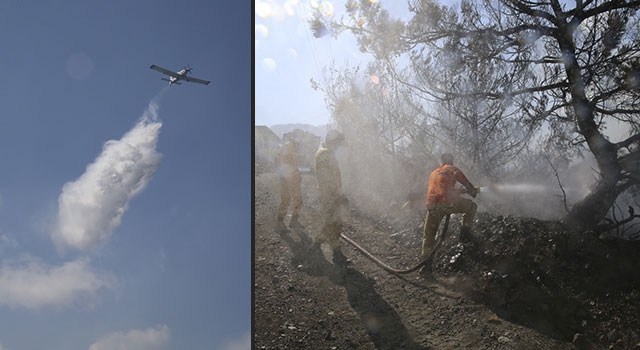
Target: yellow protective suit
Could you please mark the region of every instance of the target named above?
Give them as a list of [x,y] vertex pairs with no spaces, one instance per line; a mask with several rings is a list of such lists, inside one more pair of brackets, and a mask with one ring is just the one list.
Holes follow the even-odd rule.
[[302,206],[301,183],[301,177],[298,169],[299,155],[294,144],[290,140],[280,148],[276,156],[277,171],[280,179],[280,203],[277,214],[277,219],[282,220],[286,216],[288,208],[292,203],[292,216],[296,218]]
[[322,216],[323,224],[320,233],[316,239],[317,244],[327,242],[334,251],[340,249],[340,238],[342,227],[341,207],[345,204],[346,198],[342,191],[341,175],[338,162],[333,153],[330,149],[323,147],[316,152],[315,161],[316,175],[318,183],[318,194],[322,209]]

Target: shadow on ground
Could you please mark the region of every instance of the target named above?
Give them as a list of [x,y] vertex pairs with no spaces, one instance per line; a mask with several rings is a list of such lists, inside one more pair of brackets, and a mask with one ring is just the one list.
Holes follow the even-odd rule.
[[292,238],[289,232],[282,231],[278,232],[280,236],[289,247],[293,255],[291,263],[295,266],[303,266],[299,269],[310,276],[326,276],[335,284],[344,287],[347,293],[349,304],[359,317],[371,340],[375,345],[377,349],[392,350],[398,349],[415,350],[425,350],[430,349],[416,343],[409,334],[400,317],[394,309],[376,292],[374,280],[366,277],[352,266],[343,267],[330,263],[325,257],[320,248],[312,245],[312,240],[303,229],[298,229],[294,232],[300,237],[299,242]]

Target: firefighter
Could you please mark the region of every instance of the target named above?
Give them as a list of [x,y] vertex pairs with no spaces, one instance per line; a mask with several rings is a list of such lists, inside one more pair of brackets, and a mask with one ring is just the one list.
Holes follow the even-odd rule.
[[292,206],[291,217],[289,224],[290,227],[299,228],[303,228],[298,219],[299,212],[302,206],[301,183],[301,177],[298,169],[299,157],[298,148],[294,138],[291,134],[285,134],[283,138],[285,142],[278,151],[276,158],[277,171],[280,179],[280,204],[277,213],[276,231],[287,231],[284,221],[286,215],[289,207]]
[[[460,239],[463,240],[470,238],[470,229],[476,212],[477,206],[471,199],[459,197],[461,193],[466,193],[475,198],[479,190],[470,182],[462,171],[453,165],[454,161],[453,155],[449,153],[445,153],[441,155],[441,165],[430,174],[428,181],[428,189],[426,202],[427,210],[423,234],[422,251],[421,253],[423,257],[428,256],[435,244],[435,238],[436,232],[443,217],[455,213],[462,213],[462,225],[460,233]],[[456,189],[455,184],[459,182],[464,186],[464,189]]]
[[316,176],[318,183],[318,194],[322,209],[322,215],[323,225],[319,234],[315,240],[314,245],[319,247],[319,245],[325,242],[329,244],[333,252],[333,263],[337,265],[345,265],[348,261],[341,251],[340,242],[340,237],[342,229],[342,221],[341,212],[344,207],[348,206],[348,200],[342,191],[341,184],[341,174],[338,162],[335,156],[335,150],[343,143],[344,139],[343,134],[335,130],[331,130],[326,134],[325,142],[320,149],[316,152],[315,161]]

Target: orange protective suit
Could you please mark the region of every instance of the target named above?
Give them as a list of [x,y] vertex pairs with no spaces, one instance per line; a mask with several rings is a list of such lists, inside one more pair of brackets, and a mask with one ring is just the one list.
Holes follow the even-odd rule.
[[470,199],[460,197],[460,190],[455,188],[455,184],[458,182],[465,186],[469,193],[476,193],[475,188],[460,169],[452,165],[444,164],[430,174],[428,182],[428,189],[426,202],[427,210],[423,235],[422,251],[422,255],[425,256],[432,250],[435,244],[435,236],[438,228],[443,217],[455,213],[463,213],[462,222],[462,230],[469,230],[473,221],[478,206]]

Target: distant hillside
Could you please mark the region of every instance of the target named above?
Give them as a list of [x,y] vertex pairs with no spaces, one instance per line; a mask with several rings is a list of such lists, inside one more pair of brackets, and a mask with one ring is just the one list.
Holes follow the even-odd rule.
[[308,132],[321,137],[324,141],[324,137],[330,128],[329,125],[317,126],[306,124],[297,123],[295,124],[279,124],[268,127],[280,138],[282,138],[284,134],[291,131],[295,129],[300,129],[304,131]]

